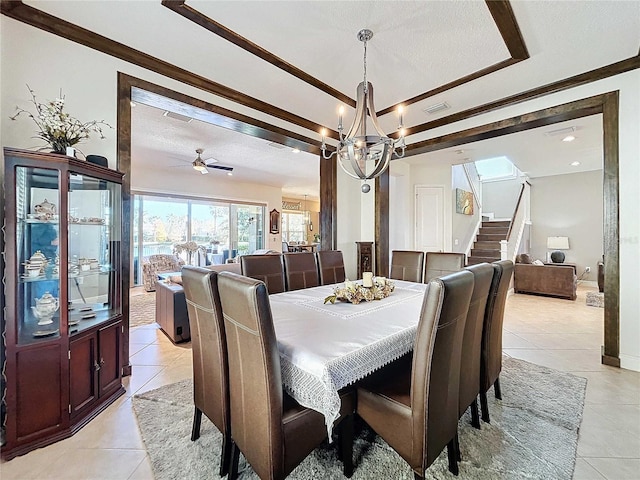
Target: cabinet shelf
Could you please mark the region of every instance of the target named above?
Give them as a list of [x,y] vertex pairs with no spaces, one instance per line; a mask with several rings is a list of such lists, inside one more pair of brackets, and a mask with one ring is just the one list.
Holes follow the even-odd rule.
[[[99,275],[105,275],[116,272],[113,268],[106,267],[102,267],[98,269],[93,269],[86,271],[82,271],[77,274],[73,275],[67,275],[68,280],[73,280],[73,279],[89,277]],[[19,283],[29,283],[56,280],[60,279],[60,275],[41,275],[37,277],[25,277],[21,275],[19,279]]]

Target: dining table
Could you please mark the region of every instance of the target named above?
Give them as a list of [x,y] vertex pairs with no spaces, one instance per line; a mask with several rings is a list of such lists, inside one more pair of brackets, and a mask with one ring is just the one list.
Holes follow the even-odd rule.
[[341,403],[339,391],[408,353],[412,351],[420,318],[424,296],[429,285],[425,284],[394,280],[395,290],[386,298],[356,304],[340,301],[325,303],[325,299],[333,294],[338,285],[328,285],[269,295],[275,332],[279,349],[283,387],[299,404],[323,413],[330,437],[334,421],[339,417]]

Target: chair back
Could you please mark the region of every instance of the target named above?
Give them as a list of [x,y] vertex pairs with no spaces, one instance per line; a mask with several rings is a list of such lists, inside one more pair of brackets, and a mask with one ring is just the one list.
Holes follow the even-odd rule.
[[407,251],[393,250],[391,256],[390,278],[393,279],[422,283],[423,279],[424,261],[424,252],[420,251]]
[[426,292],[414,347],[412,370],[411,399],[413,430],[413,450],[411,466],[415,469],[421,467],[423,472],[435,460],[443,449],[457,434],[458,416],[460,364],[464,326],[473,289],[474,279],[472,272],[461,271],[431,281]]
[[282,261],[282,255],[279,254],[275,255],[270,254],[266,255],[245,255],[241,257],[241,270],[243,275],[264,282],[267,288],[268,294],[280,293],[285,291],[285,284],[284,271]]
[[267,290],[263,282],[228,272],[222,272],[219,276],[218,283],[225,325],[229,363],[231,415],[231,432],[233,440],[260,478],[274,478],[273,472],[284,472],[284,454],[282,425],[283,397],[279,355]]
[[321,285],[325,285],[339,283],[345,281],[345,272],[342,252],[334,250],[324,250],[316,252],[320,281]]
[[319,285],[319,277],[315,254],[309,252],[307,253],[302,252],[300,253],[283,254],[283,260],[285,271],[285,275],[287,286],[287,290],[290,291],[306,288],[314,287]]
[[481,368],[480,385],[481,391],[487,391],[497,380],[501,371],[502,363],[502,339],[504,312],[508,290],[514,269],[513,262],[506,260],[492,263],[494,269],[492,281],[485,312],[482,338],[481,355]]
[[434,279],[463,269],[465,265],[465,255],[462,253],[436,252],[427,252],[426,255],[425,284]]
[[230,431],[229,382],[226,339],[218,287],[218,272],[198,267],[186,266],[182,270],[182,280],[187,306],[191,335],[193,363],[194,405],[206,415],[223,434]]
[[493,267],[488,262],[466,267],[474,276],[474,286],[467,314],[462,345],[459,403],[459,418],[463,415],[466,410],[476,399],[480,391],[480,372],[482,336],[485,311],[494,271]]

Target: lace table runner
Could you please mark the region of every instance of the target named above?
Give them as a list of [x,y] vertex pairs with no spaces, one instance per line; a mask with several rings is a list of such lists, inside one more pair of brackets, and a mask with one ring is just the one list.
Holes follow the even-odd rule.
[[340,405],[339,390],[351,384],[412,350],[419,320],[424,295],[427,285],[395,280],[396,290],[387,298],[378,301],[366,302],[355,305],[348,303],[324,304],[324,299],[333,293],[334,286],[325,286],[278,294],[269,296],[281,360],[282,381],[287,392],[300,404],[323,414],[330,434],[334,421],[339,417]]

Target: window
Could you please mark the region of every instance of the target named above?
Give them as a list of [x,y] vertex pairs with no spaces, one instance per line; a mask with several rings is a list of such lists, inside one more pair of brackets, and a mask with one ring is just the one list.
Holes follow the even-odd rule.
[[481,181],[502,180],[510,178],[516,178],[517,174],[517,170],[514,164],[506,157],[504,156],[489,159],[476,161],[475,165]]
[[[227,259],[251,253],[258,249],[264,248],[264,216],[265,206],[253,204],[240,204],[217,200],[195,199],[154,195],[134,194],[132,204],[133,231],[132,240],[132,284],[137,285],[142,283],[141,267],[143,258],[155,254],[173,254],[175,245],[192,241],[202,248],[201,253],[191,256],[191,263],[202,265],[223,264]],[[185,261],[189,261],[188,253],[184,252],[180,255]]]
[[306,242],[306,226],[304,222],[304,216],[303,212],[283,212],[282,217],[282,235],[283,241],[290,242]]

